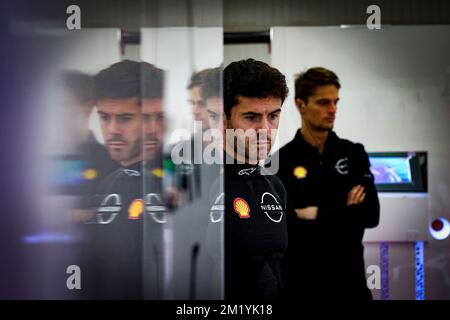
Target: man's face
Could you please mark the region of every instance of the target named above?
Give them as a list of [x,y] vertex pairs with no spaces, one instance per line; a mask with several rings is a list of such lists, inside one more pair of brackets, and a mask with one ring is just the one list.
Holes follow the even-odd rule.
[[[234,144],[234,152],[240,157],[245,156],[245,159],[256,159],[260,160],[266,158],[269,153],[278,128],[282,102],[280,98],[273,97],[263,98],[259,98],[239,97],[238,104],[231,109],[230,119],[224,118],[224,127],[230,129],[242,129],[245,133],[252,132],[257,134],[247,134],[243,137],[238,137]],[[245,150],[238,148],[245,144]],[[227,145],[231,142],[227,135]],[[256,149],[257,155],[254,154]]]
[[206,111],[205,104],[204,100],[202,99],[201,92],[201,87],[199,86],[195,86],[190,89],[189,94],[189,101],[192,106],[192,113],[195,121],[200,121],[204,130],[209,128],[208,115]]
[[125,99],[102,99],[98,101],[96,105],[98,110],[102,132],[105,141],[105,145],[112,159],[121,163],[122,166],[128,166],[142,160],[142,109],[137,98],[127,98]]
[[[308,98],[308,102],[306,104],[298,98],[295,102],[299,108],[303,122],[314,130],[325,131],[333,129],[337,110],[337,104],[339,100],[339,91],[335,85],[324,85],[326,86],[321,86],[316,89],[313,95]],[[303,107],[299,106],[303,103]]]
[[209,123],[209,127],[212,128],[217,129],[222,131],[223,119],[223,99],[219,97],[211,97],[206,100],[206,110],[208,117]]
[[163,109],[163,99],[143,99],[143,117],[144,121],[143,128],[144,160],[152,160],[157,153],[161,152],[165,129],[166,124]]

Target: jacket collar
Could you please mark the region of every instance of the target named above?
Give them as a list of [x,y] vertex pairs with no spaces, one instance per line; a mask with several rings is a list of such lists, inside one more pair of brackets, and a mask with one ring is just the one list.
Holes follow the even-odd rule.
[[[303,149],[309,150],[311,151],[318,152],[318,148],[311,145],[304,139],[301,133],[301,129],[298,129],[294,138],[296,145]],[[338,139],[339,139],[335,132],[332,130],[330,130],[326,141],[324,150],[323,155],[327,154],[329,149],[333,147]]]
[[140,161],[136,163],[126,167],[122,167],[122,173],[128,176],[134,176],[138,177],[141,176],[142,172],[143,163],[144,162]]
[[241,177],[255,176],[260,174],[261,167],[257,164],[248,164],[236,163],[236,160],[231,158],[226,152],[224,152],[224,156],[225,162],[224,167],[226,175]]

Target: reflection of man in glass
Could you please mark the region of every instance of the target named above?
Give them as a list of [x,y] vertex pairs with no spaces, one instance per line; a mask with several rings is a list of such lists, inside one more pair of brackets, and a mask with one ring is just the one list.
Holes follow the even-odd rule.
[[[93,205],[97,208],[95,218],[89,223],[93,244],[93,273],[91,277],[93,295],[99,298],[141,298],[143,291],[143,258],[147,255],[143,250],[143,241],[147,239],[143,229],[142,221],[144,213],[145,199],[144,194],[148,192],[148,183],[144,187],[143,177],[149,174],[157,180],[162,178],[160,163],[159,168],[149,167],[148,163],[156,164],[160,158],[164,128],[164,115],[162,109],[162,101],[163,71],[150,64],[125,60],[99,72],[95,79],[95,96],[102,132],[107,149],[113,159],[122,164],[120,168],[105,178],[98,186]],[[154,183],[151,187],[160,186],[160,183]],[[147,161],[144,171],[143,159]],[[161,190],[152,189],[153,194]]]
[[194,121],[200,121],[202,126],[203,130],[209,129],[208,115],[206,109],[205,99],[203,95],[203,88],[204,78],[208,73],[211,69],[207,69],[200,71],[193,74],[192,75],[188,85],[189,95],[189,101],[192,106],[192,114],[194,118]]
[[202,79],[208,71],[208,69],[202,71],[194,73],[191,77],[188,85],[189,95],[189,101],[192,106],[192,113],[195,121],[200,121],[204,131],[209,128],[208,116],[206,112],[205,102],[202,96],[202,84],[203,80]]
[[207,142],[204,138],[204,134],[210,127],[205,103],[204,92],[205,79],[212,69],[205,69],[193,74],[190,79],[187,87],[189,91],[189,101],[192,106],[193,119],[195,122],[193,128],[197,129],[200,125],[202,130],[196,130],[188,140],[182,140],[176,143],[171,149],[172,156],[171,160],[176,159],[177,168],[174,167],[175,174],[173,175],[174,187],[168,190],[172,195],[172,202],[178,206],[188,201],[191,201],[201,196],[202,181],[201,164],[204,160],[203,155]]
[[218,67],[210,70],[204,74],[203,78],[202,87],[202,97],[205,102],[205,107],[208,119],[209,127],[215,129],[222,130],[223,122],[223,117],[222,119],[223,111],[222,86],[222,68]]
[[97,181],[107,174],[118,168],[118,163],[112,160],[104,146],[97,141],[89,127],[89,117],[94,107],[93,86],[93,77],[89,75],[76,71],[64,71],[61,75],[59,85],[61,86],[63,112],[68,121],[66,123],[66,134],[70,137],[72,145],[70,146],[71,152],[75,157],[84,163],[84,178],[92,182]]

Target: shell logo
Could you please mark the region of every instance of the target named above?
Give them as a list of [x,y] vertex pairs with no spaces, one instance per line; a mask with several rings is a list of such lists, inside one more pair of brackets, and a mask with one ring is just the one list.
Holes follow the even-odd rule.
[[242,218],[249,218],[250,216],[250,208],[248,204],[244,199],[240,198],[235,198],[237,199],[234,199],[233,207],[236,213],[238,213],[239,217]]
[[306,178],[307,174],[307,172],[306,168],[301,166],[297,166],[293,171],[294,176],[298,179],[301,179]]
[[159,178],[162,178],[164,174],[162,168],[156,168],[152,170],[151,173],[152,174],[155,176]]
[[94,180],[97,176],[98,174],[96,170],[91,168],[84,170],[83,175],[84,179],[89,180]]
[[136,199],[132,201],[128,209],[128,218],[131,219],[139,219],[144,209],[144,201],[141,199]]

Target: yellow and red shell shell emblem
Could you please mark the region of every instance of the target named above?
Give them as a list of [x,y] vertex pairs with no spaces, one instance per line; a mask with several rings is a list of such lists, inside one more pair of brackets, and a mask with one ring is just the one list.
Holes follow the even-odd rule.
[[144,201],[141,199],[136,199],[132,201],[128,209],[128,218],[131,219],[139,219],[141,216],[144,210]]
[[234,200],[233,207],[236,213],[238,213],[239,217],[242,218],[249,218],[250,216],[250,208],[247,202],[243,199],[239,197],[235,199]]
[[94,180],[97,176],[98,174],[96,170],[91,168],[87,168],[83,173],[83,175],[84,179],[89,180]]
[[297,166],[293,171],[294,176],[298,179],[301,179],[306,178],[307,174],[307,172],[306,168],[301,166]]

